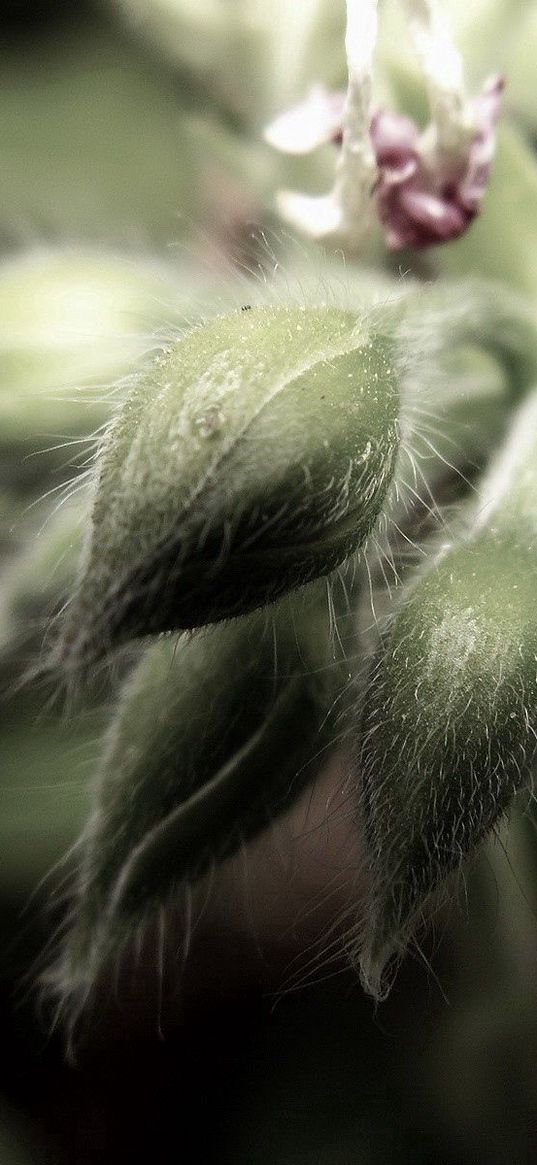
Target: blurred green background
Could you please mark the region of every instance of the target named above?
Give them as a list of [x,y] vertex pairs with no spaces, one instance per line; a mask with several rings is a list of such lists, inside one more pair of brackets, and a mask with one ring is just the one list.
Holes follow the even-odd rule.
[[[62,916],[62,876],[70,871],[69,859],[47,878],[75,841],[90,803],[90,785],[115,683],[109,677],[75,716],[43,682],[20,682],[44,651],[74,576],[88,505],[87,469],[92,434],[105,422],[134,364],[163,337],[177,334],[200,314],[240,300],[258,263],[309,261],[322,274],[322,258],[290,240],[271,209],[279,185],[322,191],[329,184],[333,158],[329,150],[307,160],[278,159],[262,141],[263,125],[314,80],[342,84],[344,5],[328,0],[86,0],[6,0],[0,12],[0,490],[0,921],[0,1164],[116,1165],[146,1161],[208,1165],[377,1165],[390,1162],[489,1165],[537,1161],[537,848],[532,814],[521,810],[472,865],[455,902],[425,939],[422,957],[408,958],[388,1002],[376,1009],[341,965],[336,976],[279,999],[273,993],[269,952],[257,950],[253,933],[216,924],[199,935],[181,1006],[172,989],[160,1039],[154,993],[142,999],[120,991],[103,1005],[105,1020],[73,1066],[65,1062],[62,1035],[40,1011],[35,985]],[[466,238],[443,252],[389,257],[375,232],[364,258],[387,276],[405,271],[421,277],[472,272],[502,278],[537,304],[537,88],[534,77],[537,3],[508,0],[451,1],[449,8],[474,83],[497,68],[507,71],[507,114],[485,213]],[[411,58],[405,54],[397,4],[382,3],[379,93],[421,119],[424,97]],[[224,974],[230,946],[243,977]],[[172,979],[177,952],[171,950],[167,977]]]

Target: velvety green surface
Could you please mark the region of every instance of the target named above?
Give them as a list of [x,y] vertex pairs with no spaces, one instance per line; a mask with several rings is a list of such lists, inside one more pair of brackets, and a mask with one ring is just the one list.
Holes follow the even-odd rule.
[[100,466],[88,560],[73,610],[78,630],[66,628],[66,648],[76,639],[75,653],[98,653],[123,636],[197,625],[246,612],[319,575],[328,573],[367,537],[391,480],[398,443],[398,381],[395,346],[380,332],[352,314],[334,309],[267,308],[240,312],[197,329],[162,356],[143,376],[111,427]]
[[150,647],[126,687],[103,755],[99,787],[79,858],[78,894],[60,987],[67,997],[90,988],[111,954],[135,936],[138,923],[152,919],[160,906],[180,902],[200,878],[286,809],[327,762],[341,703],[339,690],[348,673],[342,646],[332,641],[330,613],[324,584],[317,584],[292,601],[285,600],[271,611],[202,631],[190,638],[166,637]]
[[387,625],[371,675],[365,703],[361,756],[364,784],[364,815],[369,840],[372,893],[362,952],[363,974],[376,990],[382,990],[382,972],[390,955],[403,949],[410,930],[430,892],[471,853],[507,807],[516,789],[529,783],[537,737],[537,397],[533,393],[517,414],[509,437],[482,484],[469,524],[470,531],[444,549],[423,571]]

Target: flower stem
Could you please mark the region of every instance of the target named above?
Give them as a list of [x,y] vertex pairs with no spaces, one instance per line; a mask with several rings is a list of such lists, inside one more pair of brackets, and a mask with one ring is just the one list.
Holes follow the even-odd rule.
[[472,118],[464,87],[462,59],[453,42],[448,20],[438,0],[401,0],[408,17],[409,28],[427,87],[434,138],[433,148],[435,153],[443,155],[464,155],[473,129]]
[[347,25],[345,42],[348,67],[348,87],[344,111],[342,149],[339,159],[336,178],[335,193],[341,207],[344,230],[350,235],[361,235],[368,218],[370,200],[377,173],[376,159],[370,135],[370,128],[372,113],[372,65],[377,34],[377,0],[347,0]]

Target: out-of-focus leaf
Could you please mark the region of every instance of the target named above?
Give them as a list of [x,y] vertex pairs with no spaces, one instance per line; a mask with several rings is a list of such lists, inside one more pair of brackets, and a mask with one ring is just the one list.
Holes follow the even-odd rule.
[[0,575],[0,665],[20,646],[27,648],[37,635],[42,635],[47,619],[57,612],[61,602],[66,600],[75,580],[85,527],[85,522],[89,520],[89,500],[85,496],[82,501],[66,503],[50,516],[39,530],[24,528],[25,539],[20,550]]
[[145,243],[150,239],[171,240],[181,237],[192,218],[196,197],[196,149],[187,132],[176,86],[148,59],[124,42],[103,32],[95,20],[76,34],[42,44],[39,56],[14,50],[0,58],[0,137],[2,156],[0,179],[0,234],[26,242],[40,235]]
[[537,96],[535,82],[535,57],[537,42],[537,6],[531,1],[517,7],[519,14],[507,43],[505,70],[508,83],[507,97],[508,105],[535,139],[537,132]]
[[534,212],[537,201],[537,161],[525,139],[511,126],[504,125],[499,134],[498,149],[490,186],[484,201],[481,215],[463,238],[435,252],[434,259],[439,271],[448,272],[454,275],[479,274],[500,280],[526,293],[535,302],[537,298],[537,217]]
[[189,72],[204,83],[220,108],[251,124],[262,125],[269,115],[298,95],[303,87],[318,79],[332,85],[340,81],[344,65],[343,39],[344,31],[344,9],[323,0],[303,0],[298,4],[275,0],[270,5],[261,0],[236,0],[231,4],[216,0],[118,0],[112,0],[132,28],[174,65]]
[[47,438],[61,442],[62,434],[91,433],[109,414],[114,398],[110,388],[116,380],[130,372],[134,362],[157,345],[160,337],[183,326],[196,294],[195,276],[159,262],[86,248],[39,249],[25,252],[0,266],[0,445],[36,446]]
[[24,901],[55,863],[65,855],[78,836],[89,807],[88,779],[95,763],[102,720],[96,714],[66,723],[64,718],[43,711],[41,698],[27,705],[26,710],[14,709],[4,695],[2,718],[2,764],[0,778],[0,889],[4,895],[11,895]]

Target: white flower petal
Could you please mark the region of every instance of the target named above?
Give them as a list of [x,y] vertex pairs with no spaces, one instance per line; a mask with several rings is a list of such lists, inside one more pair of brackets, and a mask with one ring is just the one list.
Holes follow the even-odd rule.
[[313,197],[290,191],[281,191],[277,196],[277,202],[280,213],[289,223],[315,238],[320,238],[341,231],[344,225],[341,206],[339,201],[333,193],[318,197]]
[[345,99],[344,93],[330,91],[321,86],[313,86],[303,101],[277,117],[265,129],[264,138],[271,145],[282,152],[292,154],[306,154],[331,140],[341,132]]

